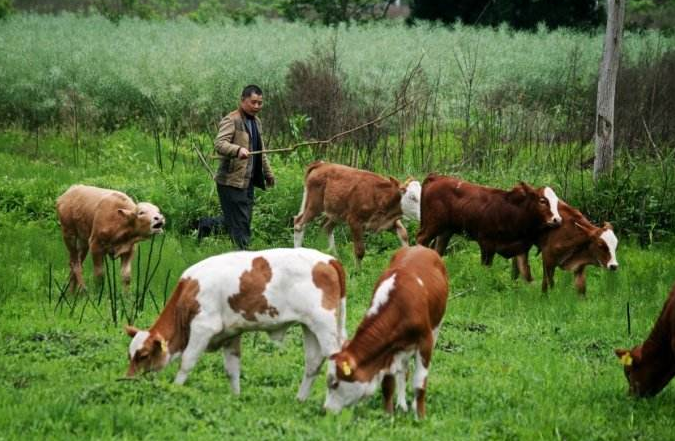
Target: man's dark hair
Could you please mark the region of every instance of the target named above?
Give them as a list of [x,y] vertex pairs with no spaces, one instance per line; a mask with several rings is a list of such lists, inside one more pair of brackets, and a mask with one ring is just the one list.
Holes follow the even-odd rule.
[[249,97],[253,94],[259,95],[263,95],[262,89],[259,86],[251,84],[252,85],[247,85],[243,90],[241,96],[242,100]]

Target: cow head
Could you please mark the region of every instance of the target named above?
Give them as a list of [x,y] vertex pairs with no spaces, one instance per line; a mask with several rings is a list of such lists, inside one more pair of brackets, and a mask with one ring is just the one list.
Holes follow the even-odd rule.
[[401,207],[405,218],[413,220],[420,221],[420,211],[421,189],[421,185],[419,181],[408,178],[404,183],[399,186],[399,190],[401,194]]
[[170,360],[168,342],[159,334],[137,329],[132,326],[125,326],[125,331],[132,339],[129,346],[129,352],[128,354],[130,362],[126,377],[132,377],[138,372],[158,371],[164,368]]
[[672,357],[664,356],[649,357],[650,359],[646,361],[643,352],[643,347],[640,345],[630,350],[624,349],[616,349],[615,354],[623,365],[624,373],[629,384],[629,393],[634,396],[639,397],[643,397],[654,396],[662,390],[675,375],[675,366]]
[[153,234],[162,233],[165,220],[158,207],[148,202],[139,202],[134,210],[122,209],[121,207],[118,211],[132,226],[134,232],[138,235],[147,237]]
[[375,391],[379,379],[377,375],[370,379],[364,378],[363,373],[359,371],[355,361],[347,352],[343,351],[329,357],[327,375],[327,384],[328,388],[325,402],[323,408],[332,412],[338,413],[345,407],[350,406],[356,403],[361,399],[372,395]]
[[549,187],[534,188],[526,183],[521,181],[519,185],[514,188],[511,193],[515,196],[515,200],[528,207],[528,211],[535,213],[542,223],[550,227],[556,227],[562,224],[562,218],[558,210],[558,205],[559,199],[553,190]]
[[575,222],[575,226],[583,231],[589,237],[590,241],[589,250],[591,254],[597,261],[599,266],[614,271],[618,269],[619,265],[616,257],[616,253],[618,242],[617,238],[613,231],[611,223],[605,222],[602,228],[597,228],[585,225]]

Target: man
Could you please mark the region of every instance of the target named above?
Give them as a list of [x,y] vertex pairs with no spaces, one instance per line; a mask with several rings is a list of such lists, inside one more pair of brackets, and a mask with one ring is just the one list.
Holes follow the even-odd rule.
[[[223,216],[222,225],[229,233],[231,238],[238,248],[246,249],[249,244],[251,232],[250,228],[252,211],[254,203],[254,186],[264,189],[274,185],[274,176],[266,156],[262,154],[250,154],[264,149],[260,119],[256,115],[263,107],[263,92],[257,85],[248,85],[243,89],[238,109],[225,116],[220,122],[217,136],[214,143],[216,150],[221,157],[219,166],[215,179]],[[213,226],[213,219],[200,221],[198,239],[208,235]]]

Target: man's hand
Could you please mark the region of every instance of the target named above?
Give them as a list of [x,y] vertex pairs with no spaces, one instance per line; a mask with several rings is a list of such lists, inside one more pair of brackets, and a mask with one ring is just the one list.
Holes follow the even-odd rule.
[[250,153],[246,148],[242,147],[238,149],[237,156],[240,159],[246,159],[249,157]]
[[274,187],[275,183],[275,180],[273,176],[267,176],[265,179],[266,183],[268,187]]

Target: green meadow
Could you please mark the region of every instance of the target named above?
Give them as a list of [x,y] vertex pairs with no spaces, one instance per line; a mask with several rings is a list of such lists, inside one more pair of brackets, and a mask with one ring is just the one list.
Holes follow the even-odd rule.
[[[220,353],[205,353],[183,387],[171,384],[178,365],[133,381],[125,380],[128,338],[122,328],[131,317],[140,328],[151,325],[183,270],[205,257],[233,250],[228,238],[212,236],[198,245],[189,221],[218,211],[212,182],[188,146],[177,145],[163,171],[157,167],[152,138],[134,128],[88,137],[75,165],[71,135],[54,131],[43,134],[38,145],[31,133],[12,129],[0,134],[0,362],[0,440],[39,439],[244,439],[259,440],[300,439],[587,440],[672,440],[675,391],[671,385],[655,398],[638,400],[627,396],[627,383],[612,349],[636,344],[646,337],[675,278],[674,244],[668,237],[639,246],[633,237],[619,232],[619,272],[611,273],[592,267],[588,271],[588,296],[576,295],[571,274],[557,271],[556,287],[546,295],[540,293],[541,271],[539,256],[530,253],[535,280],[531,285],[510,279],[510,262],[497,257],[492,268],[481,267],[477,244],[456,238],[445,261],[452,284],[446,315],[432,361],[427,393],[428,418],[416,422],[411,414],[385,415],[378,394],[337,416],[321,414],[326,382],[320,376],[307,403],[294,400],[304,370],[301,331],[293,327],[282,346],[272,342],[266,334],[245,334],[242,349],[242,393],[238,398],[231,394]],[[75,295],[60,292],[68,276],[66,252],[54,212],[54,200],[74,182],[117,188],[140,200],[149,200],[160,206],[169,220],[164,236],[141,243],[130,294],[121,293],[119,279],[110,279],[102,291]],[[304,163],[297,158],[273,157],[278,186],[258,195],[254,219],[254,249],[292,246],[291,218],[300,205]],[[352,335],[370,302],[373,285],[399,243],[393,232],[368,236],[366,256],[360,269],[356,268],[347,230],[337,229],[338,256],[348,272],[348,333]],[[484,182],[507,187],[523,177],[540,186],[546,178],[523,169],[503,169],[480,176]],[[305,246],[326,250],[327,239],[315,224],[308,232]],[[84,272],[92,287],[90,260]],[[413,238],[418,225],[406,223]],[[119,262],[109,262],[111,272],[119,270]],[[630,308],[630,333],[627,321],[627,304]]]

